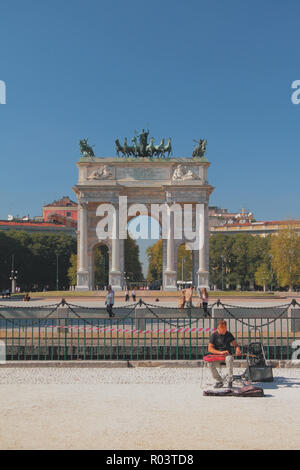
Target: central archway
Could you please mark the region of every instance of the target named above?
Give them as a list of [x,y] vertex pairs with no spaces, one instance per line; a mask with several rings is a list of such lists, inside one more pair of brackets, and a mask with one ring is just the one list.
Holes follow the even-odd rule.
[[144,278],[143,285],[151,290],[157,290],[161,289],[163,282],[163,267],[162,250],[161,229],[161,225],[157,219],[148,215],[138,215],[130,220],[128,224],[128,231],[135,239],[139,247],[139,255],[142,266]]

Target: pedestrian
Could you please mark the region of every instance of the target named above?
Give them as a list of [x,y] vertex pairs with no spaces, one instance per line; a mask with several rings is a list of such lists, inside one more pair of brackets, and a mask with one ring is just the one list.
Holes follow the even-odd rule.
[[186,307],[189,308],[193,307],[192,306],[192,299],[194,286],[192,284],[187,290],[186,288],[185,297]]
[[202,307],[204,311],[204,317],[210,316],[207,309],[208,305],[208,293],[206,288],[204,287],[202,287],[200,292],[199,295],[202,303]]
[[132,299],[134,303],[136,300],[136,293],[134,288],[133,287],[132,294]]
[[125,302],[129,301],[129,290],[130,289],[126,288],[125,295]]
[[186,300],[185,302],[185,296],[186,292],[184,288],[181,292],[181,295],[178,301],[178,308],[180,309],[184,308]]
[[115,316],[112,310],[112,308],[114,304],[114,292],[109,284],[107,287],[107,292],[105,304],[106,304],[106,309],[109,315],[109,317],[111,317]]

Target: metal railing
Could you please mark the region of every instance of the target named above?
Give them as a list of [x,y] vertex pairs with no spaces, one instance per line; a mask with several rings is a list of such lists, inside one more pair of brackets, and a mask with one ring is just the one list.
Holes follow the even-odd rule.
[[63,301],[54,306],[18,309],[18,307],[0,307],[0,341],[4,342],[6,347],[6,360],[163,360],[201,360],[206,353],[210,336],[216,328],[219,318],[226,319],[229,331],[234,335],[243,352],[247,352],[247,347],[250,342],[261,341],[264,345],[267,359],[281,360],[291,359],[298,341],[300,348],[300,305],[296,302],[276,307],[237,307],[217,302],[209,307],[207,315],[201,308],[180,309],[153,305],[140,301],[135,304],[114,309],[115,317],[109,318],[105,308],[87,308],[70,304]]

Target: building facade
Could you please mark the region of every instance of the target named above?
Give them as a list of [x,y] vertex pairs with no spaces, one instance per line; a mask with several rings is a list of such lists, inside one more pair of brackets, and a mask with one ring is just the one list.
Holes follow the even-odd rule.
[[262,221],[239,223],[235,223],[226,225],[218,226],[214,226],[210,227],[210,233],[213,234],[219,233],[228,234],[246,233],[251,234],[257,236],[265,237],[271,234],[277,233],[281,230],[292,228],[298,233],[300,233],[300,221],[294,220],[288,220],[284,221]]
[[78,207],[77,203],[71,200],[68,196],[63,196],[60,200],[54,201],[51,203],[43,206],[43,220],[46,222],[56,222],[75,227],[77,223],[78,217]]

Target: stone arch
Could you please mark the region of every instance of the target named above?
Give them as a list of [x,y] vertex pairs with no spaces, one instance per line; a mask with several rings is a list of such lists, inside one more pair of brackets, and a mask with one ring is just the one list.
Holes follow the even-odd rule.
[[[114,222],[119,234],[120,212],[123,210],[119,200],[125,196],[130,208],[134,204],[144,204],[148,216],[154,216],[150,212],[151,204],[188,204],[200,207],[200,212],[196,216],[201,222],[197,229],[197,241],[193,248],[194,280],[195,286],[204,286],[209,287],[208,276],[208,240],[209,236],[208,223],[208,209],[209,197],[214,188],[208,184],[207,171],[209,164],[206,160],[187,158],[180,158],[180,164],[185,166],[187,172],[182,176],[177,172],[174,178],[175,170],[179,164],[176,159],[151,161],[144,159],[96,158],[92,160],[84,159],[77,163],[79,170],[78,184],[74,188],[79,204],[78,245],[78,275],[77,290],[87,290],[92,288],[92,277],[93,247],[103,241],[97,239],[96,229],[99,218],[97,207],[102,204],[111,204],[115,209]],[[176,290],[177,271],[177,262],[176,257],[178,244],[184,243],[174,236],[176,228],[173,221],[168,227],[167,237],[163,241],[163,288],[167,290]],[[124,239],[111,237],[108,241],[110,252],[110,283],[115,290],[123,289],[124,280]],[[125,220],[126,224],[125,229],[129,220],[137,215],[126,215]],[[108,171],[103,172],[103,164]],[[145,215],[142,208],[141,215]],[[184,177],[188,174],[189,178]]]

